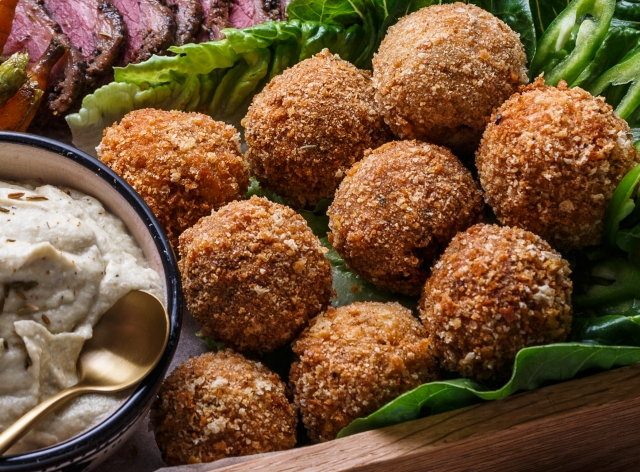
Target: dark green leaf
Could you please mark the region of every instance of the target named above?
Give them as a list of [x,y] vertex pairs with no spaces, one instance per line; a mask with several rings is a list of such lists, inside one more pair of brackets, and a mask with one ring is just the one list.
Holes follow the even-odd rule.
[[626,316],[616,315],[607,315],[595,318],[576,318],[573,320],[572,333],[570,340],[574,340],[586,343],[602,345],[635,346],[640,346],[640,326],[638,322],[640,318],[637,314],[635,320]]
[[634,250],[640,241],[640,225],[639,225],[631,229],[621,230],[617,233],[616,240],[617,246],[621,249],[626,252],[630,252]]
[[287,14],[290,19],[297,19],[301,21],[315,22],[334,25],[349,26],[355,23],[364,22],[364,12],[368,6],[361,0],[294,0],[287,6]]
[[570,2],[569,0],[530,0],[530,8],[535,28],[536,36],[538,38],[542,37],[542,35],[557,16],[567,7]]
[[636,0],[618,0],[616,4],[613,22],[611,23],[617,26],[622,26],[636,28],[640,28],[640,1]]
[[631,320],[635,323],[640,322],[639,314],[640,316],[640,299],[631,299],[619,303],[599,306],[594,308],[594,313],[598,316],[608,316],[615,315],[627,317],[631,317]]
[[415,419],[431,414],[443,412],[474,404],[482,400],[496,400],[501,399],[520,390],[531,390],[549,383],[572,379],[579,373],[595,370],[599,371],[640,362],[640,347],[600,346],[575,343],[566,343],[522,349],[517,355],[512,378],[499,390],[488,390],[480,384],[464,379],[428,383],[402,395],[367,417],[358,419],[342,430],[337,437],[342,437]]
[[599,262],[591,268],[591,274],[593,278],[603,282],[587,286],[584,293],[574,293],[572,299],[574,306],[580,308],[591,307],[599,305],[619,303],[634,298],[640,298],[640,267],[630,262],[623,259],[611,256],[610,258]]

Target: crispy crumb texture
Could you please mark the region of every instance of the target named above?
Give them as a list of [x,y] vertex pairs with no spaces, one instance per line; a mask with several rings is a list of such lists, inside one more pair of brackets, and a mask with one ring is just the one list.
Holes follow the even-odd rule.
[[252,171],[264,187],[286,198],[289,203],[297,207],[315,206],[321,198],[330,198],[349,168],[362,157],[365,149],[374,148],[391,139],[391,135],[375,105],[370,73],[360,70],[325,49],[315,56],[299,63],[273,78],[261,92],[256,95],[242,123],[248,148],[246,155],[251,164]]
[[493,114],[476,155],[476,162],[481,183],[486,193],[486,199],[501,223],[524,228],[538,234],[556,248],[564,251],[600,243],[603,220],[608,202],[621,179],[636,163],[636,152],[627,123],[615,115],[612,108],[600,97],[594,97],[580,88],[568,88],[562,80],[557,88],[545,86],[541,77],[532,84],[511,97]]
[[431,341],[431,346],[442,367],[466,377],[478,380],[498,379],[503,380],[510,376],[516,354],[521,348],[566,341],[571,325],[571,285],[569,264],[540,237],[522,229],[481,224],[472,227],[456,236],[435,265],[431,276],[425,285],[420,302],[420,314]]
[[330,218],[330,242],[352,270],[380,288],[409,295],[419,295],[428,276],[431,264],[444,249],[455,234],[482,220],[484,204],[479,184],[474,181],[470,173],[448,149],[414,140],[388,143],[373,151],[364,152],[366,157],[351,169],[337,191],[335,198],[327,213]]
[[476,6],[456,3],[426,7],[401,19],[390,28],[373,60],[375,98],[387,122],[395,134],[404,139],[418,139],[447,146],[461,155],[474,152],[494,106],[498,106],[527,81],[526,56],[518,35],[499,19]]
[[123,178],[139,193],[161,223],[173,247],[177,249],[179,235],[213,210],[231,201],[244,198],[249,184],[249,167],[242,155],[239,132],[233,127],[202,114],[150,109],[143,109],[128,113],[121,122],[105,129],[101,144],[97,149],[99,158]]
[[298,356],[291,369],[290,380],[294,390],[295,405],[300,409],[303,421],[311,439],[316,442],[334,439],[339,431],[355,419],[370,414],[399,395],[422,384],[439,379],[439,371],[432,357],[424,328],[408,309],[396,303],[365,302],[353,304],[336,309],[330,308],[323,314],[316,317],[293,345],[294,352]]
[[269,352],[291,341],[308,320],[327,307],[333,294],[331,266],[320,243],[303,218],[291,208],[253,196],[250,200],[233,202],[201,220],[180,237],[180,266],[184,292],[190,312],[201,325],[203,334],[237,350],[261,353]]
[[164,381],[151,410],[151,425],[163,459],[169,466],[213,461],[227,457],[248,455],[292,448],[296,442],[297,413],[285,394],[285,385],[277,375],[258,362],[248,360],[240,355],[227,350],[207,353],[189,359],[176,368]]

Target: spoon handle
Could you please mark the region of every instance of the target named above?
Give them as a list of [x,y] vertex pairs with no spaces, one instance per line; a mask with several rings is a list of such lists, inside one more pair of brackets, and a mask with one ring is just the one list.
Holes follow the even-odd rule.
[[83,387],[78,384],[77,385],[61,391],[39,404],[20,418],[0,435],[0,456],[2,456],[11,446],[31,429],[36,424],[43,419],[46,415],[60,406],[66,401],[86,391]]

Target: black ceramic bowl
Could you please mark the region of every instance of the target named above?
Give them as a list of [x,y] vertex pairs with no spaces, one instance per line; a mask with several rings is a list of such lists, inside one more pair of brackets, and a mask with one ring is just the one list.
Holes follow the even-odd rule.
[[159,273],[165,284],[165,297],[170,320],[170,330],[168,344],[158,365],[139,385],[114,414],[95,427],[78,436],[59,444],[29,453],[0,457],[0,471],[84,471],[96,466],[110,455],[131,435],[148,411],[176,349],[180,332],[182,297],[179,273],[174,255],[162,228],[140,196],[122,179],[101,162],[74,148],[55,141],[27,134],[0,132],[0,180],[20,180],[36,179],[48,184],[68,186],[99,199],[107,209],[122,220],[142,250],[151,267]]

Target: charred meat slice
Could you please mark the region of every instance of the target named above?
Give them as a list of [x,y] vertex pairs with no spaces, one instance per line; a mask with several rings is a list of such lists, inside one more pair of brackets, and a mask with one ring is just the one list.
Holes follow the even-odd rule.
[[79,95],[83,88],[85,82],[86,72],[86,63],[81,53],[77,48],[70,46],[69,50],[58,63],[52,72],[50,82],[45,99],[47,108],[55,115],[63,115],[70,111],[75,110],[80,104]]
[[200,30],[203,19],[202,5],[199,0],[167,0],[167,5],[173,10],[176,25],[175,40],[175,45],[181,45],[194,42]]
[[236,28],[242,28],[259,24],[271,20],[276,21],[281,19],[280,0],[233,0],[230,9],[229,16],[229,20],[232,26]]
[[84,72],[86,67],[84,59],[78,50],[70,45],[69,39],[62,31],[59,25],[49,17],[40,0],[20,0],[16,9],[16,13],[9,38],[3,52],[6,56],[18,51],[29,50],[31,65],[42,56],[54,37],[68,50],[52,69],[49,80],[44,101],[49,111],[55,115],[61,115],[67,112],[75,102],[84,85]]
[[110,71],[124,46],[126,27],[118,10],[107,0],[44,0],[44,7],[54,21],[58,23],[69,37],[71,44],[81,52],[87,64],[86,73],[87,83],[92,86],[106,73]]
[[171,10],[158,0],[114,0],[114,4],[121,13],[127,26],[128,33],[127,38],[127,44],[123,58],[120,63],[124,65],[143,61],[149,58],[152,54],[164,52],[168,47],[174,43],[175,22]]
[[198,42],[218,40],[225,38],[220,30],[232,26],[229,22],[229,14],[230,4],[229,0],[202,0],[203,17],[202,28],[200,33],[197,38]]
[[8,56],[16,52],[28,51],[30,56],[30,63],[34,63],[44,52],[47,48],[53,36],[61,33],[60,26],[50,18],[39,3],[35,0],[20,0],[17,5],[11,31],[3,50],[3,54]]

